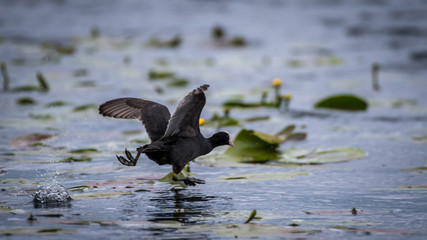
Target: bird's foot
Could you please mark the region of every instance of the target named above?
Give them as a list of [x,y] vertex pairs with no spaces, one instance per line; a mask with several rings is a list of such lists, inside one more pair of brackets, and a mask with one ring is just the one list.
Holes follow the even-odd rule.
[[124,165],[129,166],[135,166],[137,162],[139,155],[139,153],[138,153],[136,158],[134,158],[130,152],[126,149],[125,150],[126,157],[129,159],[125,159],[124,157],[116,155],[117,159]]
[[205,184],[205,181],[202,179],[200,179],[188,177],[180,179],[178,179],[175,175],[172,179],[175,181],[183,181],[185,185],[190,186],[195,186],[197,184]]
[[185,185],[190,186],[195,186],[197,184],[205,184],[205,181],[202,179],[192,178],[186,177],[188,178],[183,179]]

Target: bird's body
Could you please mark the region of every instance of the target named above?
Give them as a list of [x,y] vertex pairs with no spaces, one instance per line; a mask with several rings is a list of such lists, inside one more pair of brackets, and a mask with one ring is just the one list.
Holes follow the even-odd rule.
[[[171,116],[168,110],[165,106],[151,101],[135,98],[121,98],[109,101],[101,105],[98,112],[104,116],[119,118],[138,119],[142,121],[152,142],[137,149],[137,155],[134,159],[132,154],[126,150],[127,160],[120,156],[116,156],[122,164],[129,166],[135,166],[141,153],[146,154],[148,158],[154,161],[160,165],[168,164],[172,165],[175,179],[176,181],[176,174],[180,173],[188,162],[208,153],[214,148],[221,145],[233,145],[227,132],[218,132],[209,138],[205,138],[200,132],[199,125],[199,118],[206,101],[205,92],[210,85],[203,85],[189,93],[179,104],[175,113]],[[195,185],[195,183],[205,183],[201,180],[192,178],[182,179],[188,185]]]

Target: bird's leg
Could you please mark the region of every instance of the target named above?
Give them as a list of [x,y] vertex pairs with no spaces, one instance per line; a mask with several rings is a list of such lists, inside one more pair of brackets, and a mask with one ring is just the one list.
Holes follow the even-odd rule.
[[190,186],[195,186],[197,184],[205,184],[205,181],[201,179],[186,177],[182,179],[178,179],[177,175],[174,171],[173,174],[172,180],[175,181],[183,181],[185,185]]
[[127,149],[125,149],[125,153],[128,159],[127,161],[124,157],[116,155],[117,159],[124,165],[129,166],[135,166],[141,153],[140,154],[139,150],[135,158],[132,155]]

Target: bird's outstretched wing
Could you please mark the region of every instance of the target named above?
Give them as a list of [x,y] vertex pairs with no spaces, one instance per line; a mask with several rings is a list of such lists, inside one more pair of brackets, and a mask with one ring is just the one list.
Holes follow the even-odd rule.
[[201,112],[206,102],[206,98],[204,93],[208,88],[210,86],[205,84],[196,89],[191,92],[181,100],[175,112],[170,119],[164,137],[192,137],[196,136],[200,133],[199,124],[199,120]]
[[115,118],[132,119],[139,119],[143,124],[152,142],[153,141],[160,139],[164,134],[167,128],[170,117],[171,116],[169,110],[164,105],[150,101],[136,98],[119,98],[107,102],[99,106],[99,112],[101,115]]

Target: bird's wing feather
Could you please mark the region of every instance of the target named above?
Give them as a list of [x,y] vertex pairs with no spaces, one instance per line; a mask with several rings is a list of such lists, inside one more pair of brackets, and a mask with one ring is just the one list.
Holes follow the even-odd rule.
[[154,141],[160,139],[164,134],[167,128],[170,117],[169,110],[164,105],[150,101],[136,98],[119,98],[107,102],[99,106],[99,112],[101,115],[115,118],[132,119],[139,119],[143,124],[151,140]]
[[201,112],[206,102],[206,98],[204,92],[208,89],[209,85],[203,85],[196,89],[191,92],[181,100],[175,112],[170,119],[164,137],[192,137],[196,136],[200,133],[199,124],[199,120]]

